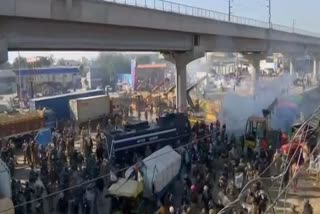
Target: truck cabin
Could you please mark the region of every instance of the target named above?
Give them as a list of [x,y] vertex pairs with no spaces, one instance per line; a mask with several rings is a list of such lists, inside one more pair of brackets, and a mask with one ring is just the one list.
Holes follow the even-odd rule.
[[43,112],[44,122],[46,128],[52,128],[50,129],[57,128],[57,118],[55,112],[49,109],[44,108],[42,111]]
[[245,136],[246,140],[253,141],[254,141],[258,138],[259,139],[263,139],[266,137],[267,131],[267,119],[263,117],[252,116],[248,118],[246,125]]
[[178,113],[177,114],[171,113],[160,117],[157,125],[150,125],[146,123],[134,124],[129,124],[126,129],[114,131],[107,135],[108,143],[108,150],[110,158],[113,158],[115,163],[128,164],[132,164],[136,162],[138,157],[144,157],[165,146],[170,145],[175,148],[184,143],[188,143],[191,136],[191,128],[190,123],[186,114]]

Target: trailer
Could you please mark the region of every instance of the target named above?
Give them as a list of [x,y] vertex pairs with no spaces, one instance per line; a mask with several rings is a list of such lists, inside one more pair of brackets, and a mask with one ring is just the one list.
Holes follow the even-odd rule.
[[37,110],[45,108],[49,109],[56,113],[56,116],[58,120],[69,120],[70,118],[70,113],[69,102],[70,100],[80,98],[94,96],[98,95],[102,95],[104,94],[104,90],[100,89],[96,90],[93,90],[77,92],[69,93],[60,95],[44,97],[31,99],[30,102],[30,109],[33,110]]
[[74,99],[69,101],[70,115],[71,118],[79,124],[81,124],[85,122],[96,120],[110,115],[111,111],[110,102],[110,97],[107,95],[97,95],[99,96],[94,96],[82,98]]
[[33,138],[37,133],[39,131],[45,128],[55,128],[56,124],[56,118],[54,112],[47,110],[36,110],[38,111],[18,112],[11,114],[4,113],[0,115],[0,139],[11,140],[14,142],[17,147],[20,147],[25,139]]

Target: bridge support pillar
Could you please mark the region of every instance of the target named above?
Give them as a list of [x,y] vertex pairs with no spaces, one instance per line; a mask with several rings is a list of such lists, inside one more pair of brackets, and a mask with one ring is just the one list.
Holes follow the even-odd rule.
[[289,69],[290,75],[290,76],[294,75],[295,71],[295,63],[294,59],[290,59],[290,69],[289,67],[290,71]]
[[257,76],[257,72],[261,71],[260,70],[260,61],[265,58],[265,55],[262,53],[243,53],[244,57],[249,61],[249,71],[251,74],[252,87],[251,92],[254,98],[256,96],[256,92]]
[[68,10],[71,10],[72,9],[73,1],[74,0],[66,0],[66,6]]
[[185,112],[187,109],[187,66],[188,64],[196,59],[203,57],[205,52],[201,48],[195,47],[192,51],[184,52],[174,52],[164,53],[164,55],[165,59],[175,64],[176,66],[177,75],[176,80],[176,107],[179,112]]
[[5,39],[1,39],[0,37],[0,64],[7,62],[8,58],[8,45]]
[[182,112],[186,110],[187,106],[187,74],[186,72],[187,64],[181,63],[177,63],[176,66],[177,73],[176,76],[176,106],[178,110],[178,111]]

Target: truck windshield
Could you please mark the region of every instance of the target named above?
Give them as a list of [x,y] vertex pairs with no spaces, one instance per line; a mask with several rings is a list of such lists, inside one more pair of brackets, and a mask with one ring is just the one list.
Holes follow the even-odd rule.
[[263,139],[265,134],[265,124],[263,123],[257,123],[257,133],[256,131],[257,135],[258,140],[259,139]]

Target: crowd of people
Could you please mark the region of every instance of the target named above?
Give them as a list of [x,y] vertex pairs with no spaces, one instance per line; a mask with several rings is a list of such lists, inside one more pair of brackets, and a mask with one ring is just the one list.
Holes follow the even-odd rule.
[[[98,125],[94,137],[91,136],[87,128],[82,128],[79,134],[71,123],[68,123],[62,131],[54,130],[52,136],[52,143],[44,146],[39,144],[33,139],[26,139],[22,146],[23,156],[23,167],[26,168],[30,167],[29,177],[23,181],[15,179],[15,166],[17,163],[17,155],[21,153],[21,149],[17,149],[11,141],[2,146],[1,151],[1,159],[9,166],[12,177],[12,200],[15,205],[22,205],[15,208],[15,213],[64,213],[79,213],[79,209],[83,213],[94,213],[93,196],[101,195],[104,187],[108,181],[108,177],[98,179],[91,183],[81,186],[81,183],[88,181],[107,174],[109,165],[108,165],[105,141],[105,136],[101,130],[115,127],[115,125],[109,123],[104,126]],[[80,142],[80,149],[76,149],[76,142]],[[30,203],[25,203],[38,198],[44,198]],[[76,188],[67,189],[76,185],[80,185]],[[53,194],[50,198],[46,196]]]
[[[14,178],[15,174],[16,156],[18,152],[12,142],[2,143],[1,154],[1,159],[5,161],[11,170],[13,177],[11,185],[12,189],[12,199],[15,205],[20,205],[15,208],[15,213],[78,213],[91,214],[100,213],[96,202],[104,197],[103,189],[111,184],[110,176],[106,176],[112,167],[108,162],[105,132],[118,126],[108,121],[107,124],[99,124],[96,129],[96,137],[91,137],[88,129],[83,128],[78,133],[72,123],[68,123],[62,131],[54,130],[52,143],[46,146],[39,145],[32,139],[26,140],[23,145],[24,159],[24,164],[29,165],[31,169],[27,181],[23,182]],[[186,213],[196,214],[200,213],[207,214],[217,213],[226,207],[232,201],[236,200],[240,196],[240,203],[228,209],[226,213],[238,214],[242,213],[261,214],[265,212],[270,202],[270,197],[265,188],[265,184],[258,180],[250,185],[243,191],[244,185],[249,181],[260,176],[268,176],[272,174],[268,168],[274,157],[277,161],[283,154],[278,150],[274,153],[263,147],[254,151],[254,155],[249,159],[245,154],[244,144],[236,137],[227,133],[226,124],[221,125],[219,120],[207,126],[203,123],[196,123],[193,127],[193,144],[186,146],[182,152],[182,167],[180,177],[183,182],[182,191],[176,190],[170,191],[160,199],[161,203],[159,213],[181,214]],[[312,206],[306,202],[309,211],[304,214],[312,214]],[[279,162],[275,161],[273,163],[282,165],[289,164],[284,161]],[[76,144],[79,140],[81,149],[76,150]],[[85,185],[81,185],[84,181],[91,181]],[[286,174],[290,177],[290,170]],[[40,198],[30,203],[25,203]],[[288,183],[288,178],[284,181]]]
[[[183,155],[183,190],[180,202],[165,200],[173,196],[163,199],[161,213],[165,213],[166,209],[170,213],[217,213],[229,203],[237,198],[246,181],[250,180],[257,176],[266,166],[266,155],[259,151],[255,159],[251,160],[246,159],[242,154],[243,149],[240,143],[236,137],[232,135],[229,137],[227,133],[225,124],[221,125],[218,120],[215,124],[207,126],[196,123],[193,128],[195,139],[201,138],[201,131],[207,133],[210,137],[199,141],[186,149]],[[240,210],[245,210],[257,209],[262,213],[266,208],[268,202],[268,198],[262,188],[261,183],[257,182],[251,187],[246,200],[246,207]],[[232,210],[233,213],[244,213],[238,212],[239,206]]]
[[[279,149],[270,151],[272,147],[258,147],[260,150],[254,150],[254,155],[251,157],[246,156],[244,145],[233,134],[229,137],[227,133],[225,123],[221,128],[219,120],[209,126],[201,126],[206,128],[205,133],[210,133],[211,138],[199,141],[186,149],[183,155],[183,170],[184,175],[181,179],[183,184],[183,189],[181,198],[178,202],[173,199],[178,198],[178,194],[171,192],[162,199],[162,206],[158,213],[183,214],[213,214],[223,210],[223,213],[238,214],[246,213],[253,214],[264,214],[271,202],[270,194],[268,190],[270,186],[275,184],[271,177],[280,174],[284,172],[282,186],[285,187],[289,181],[289,179],[294,177],[297,172],[297,167],[301,167],[302,157],[297,158],[293,157],[293,161],[288,163],[289,158]],[[304,204],[303,214],[312,214],[314,210],[307,199]],[[195,124],[194,131],[196,137],[199,132],[201,125]],[[294,191],[296,191],[298,178],[295,178],[292,186]],[[239,202],[227,209],[228,205],[239,198]],[[263,181],[258,178],[270,176],[269,182]],[[253,181],[246,188],[244,188],[249,181]],[[289,168],[287,164],[291,164]]]

